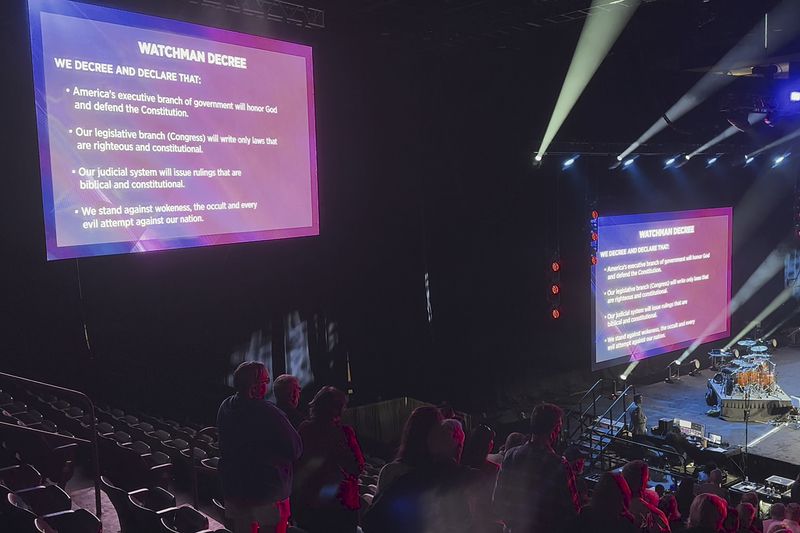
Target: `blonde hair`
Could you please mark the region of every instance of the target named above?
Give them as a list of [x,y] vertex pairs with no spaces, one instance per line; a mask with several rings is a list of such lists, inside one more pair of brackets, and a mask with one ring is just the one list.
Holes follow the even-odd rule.
[[708,493],[696,495],[691,505],[688,522],[689,527],[706,527],[718,530],[722,525],[727,515],[727,503],[721,497]]

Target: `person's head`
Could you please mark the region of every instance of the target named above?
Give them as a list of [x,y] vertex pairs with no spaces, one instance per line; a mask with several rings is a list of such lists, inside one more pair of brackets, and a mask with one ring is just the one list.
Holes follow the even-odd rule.
[[344,392],[332,386],[325,386],[316,394],[310,403],[310,415],[312,420],[317,420],[337,423],[341,420],[342,413],[347,404],[347,397]]
[[564,451],[563,456],[571,466],[573,472],[577,475],[583,474],[586,456],[577,446],[569,446]]
[[759,498],[757,492],[753,491],[750,491],[743,494],[740,501],[743,503],[748,503],[752,505],[757,510],[759,506]]
[[695,486],[695,482],[694,478],[684,478],[680,483],[677,490],[676,495],[681,501],[687,500],[690,504],[694,496]]
[[728,506],[726,518],[723,523],[723,530],[727,533],[736,533],[739,529],[740,524],[739,519],[739,515],[738,511],[734,508]]
[[776,520],[784,520],[786,511],[786,506],[782,503],[776,503],[771,506],[770,511],[770,518]]
[[402,433],[396,459],[410,466],[417,466],[431,461],[431,455],[428,444],[428,439],[432,429],[440,424],[443,419],[441,412],[436,406],[421,406],[414,410],[406,421]]
[[517,432],[511,432],[507,437],[503,449],[506,452],[511,449],[521,445],[525,443],[528,438],[525,434]]
[[661,484],[657,484],[654,488],[655,493],[657,494],[660,499],[664,495],[665,491],[665,487]]
[[465,439],[465,435],[461,424],[458,420],[452,419],[445,419],[431,430],[428,440],[430,450],[435,459],[441,461],[454,461],[456,464],[460,462]]
[[273,384],[274,395],[277,403],[283,405],[288,405],[295,408],[298,406],[301,392],[301,387],[298,379],[294,376],[287,374],[282,374],[276,378]]
[[709,477],[709,482],[714,484],[721,487],[723,480],[723,472],[719,469],[715,469],[710,472]]
[[658,507],[666,516],[669,521],[673,521],[680,520],[681,516],[679,511],[677,499],[673,494],[664,494],[660,499],[658,503]]
[[718,531],[721,527],[727,515],[727,504],[724,499],[709,493],[704,493],[696,496],[691,505],[688,523],[689,527],[703,527]]
[[464,447],[461,463],[467,466],[478,468],[484,464],[487,456],[492,450],[494,441],[495,433],[492,429],[485,425],[481,424],[472,430],[471,434]]
[[611,472],[605,472],[601,476],[591,496],[591,506],[595,511],[615,518],[622,515],[627,515],[631,499],[631,492],[629,487],[623,476],[619,474]]
[[793,502],[787,505],[785,511],[785,519],[790,520],[796,522],[800,522],[800,504]]
[[638,405],[642,405],[643,401],[643,399],[642,394],[635,394],[633,398],[634,403]]
[[736,508],[739,516],[740,528],[747,529],[751,528],[756,516],[756,508],[750,503],[745,502],[741,502]]
[[563,412],[561,408],[553,404],[547,403],[543,403],[536,406],[533,410],[531,416],[531,430],[533,437],[547,441],[552,445],[556,443],[561,433]]
[[626,464],[622,470],[622,474],[631,490],[633,497],[640,497],[644,489],[646,489],[649,481],[649,469],[647,464],[641,460],[635,460]]
[[262,363],[254,361],[245,361],[236,368],[233,374],[234,387],[239,395],[246,398],[261,400],[266,396],[269,390],[268,385],[270,381],[269,374],[266,368]]

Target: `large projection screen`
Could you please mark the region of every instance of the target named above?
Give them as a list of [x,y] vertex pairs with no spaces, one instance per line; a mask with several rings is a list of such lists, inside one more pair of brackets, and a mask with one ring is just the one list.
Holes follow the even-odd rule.
[[593,370],[633,361],[684,348],[696,341],[708,342],[727,337],[730,333],[729,314],[731,267],[732,208],[717,208],[692,211],[602,217],[598,218],[598,238],[597,263],[592,269],[593,343]]
[[312,51],[306,46],[63,0],[28,0],[47,255],[47,260],[319,235],[319,229]]

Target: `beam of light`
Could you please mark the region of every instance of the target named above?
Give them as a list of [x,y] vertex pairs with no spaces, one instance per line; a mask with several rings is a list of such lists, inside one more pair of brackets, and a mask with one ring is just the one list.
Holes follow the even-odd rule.
[[603,6],[609,5],[607,1],[593,0],[588,17],[585,22],[553,112],[541,143],[538,153],[544,154],[584,90],[642,0],[632,0],[612,11],[604,10]]
[[[699,154],[718,144],[728,138],[742,131],[734,126],[729,126],[728,128],[698,148],[694,151],[687,155],[687,160]],[[752,125],[762,120],[766,117],[766,113],[749,113],[748,118],[748,123]]]
[[763,152],[780,145],[785,143],[800,136],[800,128],[770,143],[747,155],[746,157],[755,157]]
[[[761,21],[731,49],[685,94],[660,117],[634,142],[620,155],[623,159],[673,122],[679,119],[720,89],[734,80],[734,76],[726,75],[728,71],[737,66],[757,64],[767,55],[767,50],[758,45]],[[800,3],[795,0],[784,0],[769,13],[777,20],[794,21],[800,20]],[[792,27],[776,33],[771,44],[771,49],[777,49],[794,37],[798,28]]]
[[629,376],[635,368],[639,365],[640,361],[639,360],[635,360],[630,363],[629,364],[624,371],[620,376],[620,380],[626,381]]
[[682,353],[676,362],[681,363],[689,357],[705,340],[712,331],[719,331],[727,317],[731,316],[739,309],[783,268],[785,252],[781,246],[773,250],[770,254],[735,294],[727,308],[721,310],[713,320],[709,322],[702,334]]
[[745,165],[748,165],[754,161],[754,157],[750,156],[746,156],[745,159]]
[[775,427],[770,430],[762,436],[756,438],[747,444],[748,447],[753,447],[755,446],[770,436],[776,433],[785,427],[785,423]]
[[743,338],[753,329],[782,305],[791,298],[794,287],[790,286],[781,291],[775,299],[751,321],[748,324],[744,329],[726,344],[724,348],[726,350],[730,348]]
[[676,159],[677,158],[673,157],[666,160],[665,165],[665,166],[669,166],[675,163]]
[[776,331],[792,318],[797,315],[798,312],[800,312],[800,307],[796,307],[790,314],[779,322],[772,328],[766,333],[762,337],[763,339],[767,339],[773,335]]
[[773,160],[773,163],[772,168],[774,168],[781,164],[786,158],[790,154],[784,154],[777,157]]
[[635,158],[631,158],[623,162],[623,167],[628,167],[634,162]]
[[713,157],[709,158],[707,162],[707,166],[710,166],[714,164],[718,159],[717,155]]

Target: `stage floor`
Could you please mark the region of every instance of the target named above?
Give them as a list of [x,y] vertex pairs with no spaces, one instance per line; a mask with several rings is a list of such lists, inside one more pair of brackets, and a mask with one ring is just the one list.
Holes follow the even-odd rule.
[[[727,421],[705,415],[709,408],[705,401],[705,393],[707,389],[707,381],[716,372],[710,369],[706,369],[696,376],[681,376],[681,381],[671,384],[663,382],[635,387],[644,397],[644,409],[648,419],[648,425],[655,426],[660,418],[680,418],[705,425],[706,431],[721,436],[723,442],[728,442],[731,446],[744,445],[745,439],[745,423]],[[789,424],[777,427],[770,424],[750,422],[748,430],[749,453],[793,464],[800,464],[800,431]],[[787,347],[776,350],[772,359],[776,364],[777,382],[790,397],[800,397],[800,349]]]

